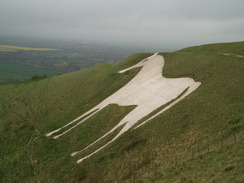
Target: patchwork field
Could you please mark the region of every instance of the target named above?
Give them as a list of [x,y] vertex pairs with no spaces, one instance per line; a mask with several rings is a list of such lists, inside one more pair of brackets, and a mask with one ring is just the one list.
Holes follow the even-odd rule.
[[[97,64],[108,63],[112,63],[116,62],[141,49],[133,47],[124,47],[116,45],[108,45],[93,43],[72,42],[50,41],[52,40],[42,42],[42,40],[35,41],[29,40],[29,42],[26,40],[13,41],[5,40],[0,40],[1,43],[6,43],[0,45],[0,84],[30,80],[32,76],[37,75],[42,76],[44,75],[49,77],[62,74],[81,70],[87,68],[91,67]],[[18,46],[6,45],[10,43],[23,46]],[[57,48],[59,49],[52,49]]]
[[0,45],[0,52],[15,52],[20,50],[21,51],[57,51],[58,49],[42,48],[35,48],[23,47],[19,46],[7,45]]

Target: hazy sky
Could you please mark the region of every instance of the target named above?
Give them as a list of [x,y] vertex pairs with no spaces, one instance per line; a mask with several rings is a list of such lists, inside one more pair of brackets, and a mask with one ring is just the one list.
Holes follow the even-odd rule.
[[37,37],[85,40],[91,40],[136,43],[150,46],[157,45],[167,48],[177,48],[207,43],[235,41],[244,41],[244,0],[0,0],[0,36],[26,36]]

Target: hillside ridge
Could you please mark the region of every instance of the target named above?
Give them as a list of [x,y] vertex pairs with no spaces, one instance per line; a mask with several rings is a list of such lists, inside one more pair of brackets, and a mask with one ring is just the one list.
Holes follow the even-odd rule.
[[[205,45],[182,51],[159,53],[154,59],[146,60],[151,54],[147,53],[135,54],[115,64],[100,64],[88,69],[80,71],[35,81],[0,85],[0,147],[0,182],[61,182],[72,182],[76,183],[87,182],[198,182],[243,182],[243,145],[244,119],[243,76],[244,64],[242,57],[237,57],[233,54],[243,55],[244,42],[237,43]],[[136,105],[119,105],[114,103],[108,105],[88,119],[61,137],[56,139],[43,135],[61,127],[93,108],[125,86],[143,70],[139,67],[128,70],[124,70],[137,64],[141,61],[157,61],[161,59],[161,54],[165,60],[164,68],[157,71],[161,77],[168,79],[190,78],[202,84],[196,90],[179,102],[173,105],[170,109],[158,114],[190,90],[186,87],[177,97],[158,108],[148,115],[141,119],[112,143],[78,165],[76,162],[99,149],[113,139],[125,127],[126,123],[87,149],[73,156],[69,156],[74,152],[87,147],[112,129],[135,109]],[[75,124],[73,123],[52,136],[60,134]],[[136,128],[147,119],[151,121]],[[231,55],[225,55],[219,53],[227,53]],[[119,73],[122,69],[124,73]],[[88,116],[84,116],[81,120]],[[155,114],[154,118],[150,119]]]

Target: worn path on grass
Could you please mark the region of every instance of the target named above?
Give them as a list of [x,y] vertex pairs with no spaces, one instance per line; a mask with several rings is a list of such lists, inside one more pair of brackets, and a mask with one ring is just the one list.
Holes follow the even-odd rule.
[[[120,132],[110,141],[92,153],[88,155],[77,161],[79,163],[93,155],[102,149],[115,140],[121,135],[128,130],[141,119],[149,114],[161,106],[166,104],[174,99],[177,99],[172,103],[170,104],[153,116],[139,125],[138,127],[144,124],[151,119],[157,116],[174,105],[192,92],[200,86],[200,82],[196,82],[191,78],[166,78],[162,76],[162,71],[164,64],[164,58],[156,53],[155,54],[141,61],[137,64],[129,68],[120,71],[119,73],[123,73],[131,69],[138,67],[142,67],[139,73],[128,83],[123,87],[96,106],[82,115],[70,122],[64,126],[58,129],[46,134],[46,136],[54,135],[53,138],[55,139],[60,137],[72,130],[108,105],[114,103],[123,106],[136,105],[137,107],[129,113],[113,128],[108,132],[85,148],[79,151],[77,151],[71,154],[73,156],[83,151],[113,132],[118,128],[123,125],[125,125]],[[59,131],[67,127],[75,122],[76,124],[62,132],[58,134]],[[187,90],[182,96],[178,97],[182,93],[187,89]]]

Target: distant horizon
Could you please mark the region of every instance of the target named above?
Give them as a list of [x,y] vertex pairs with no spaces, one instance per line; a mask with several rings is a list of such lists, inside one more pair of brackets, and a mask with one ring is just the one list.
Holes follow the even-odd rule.
[[[57,42],[79,44],[96,44],[100,45],[103,44],[107,46],[110,46],[115,45],[120,47],[128,46],[136,48],[147,49],[145,48],[158,49],[164,49],[174,51],[178,49],[178,48],[163,47],[159,45],[158,46],[148,45],[141,44],[136,42],[116,41],[95,40],[81,39],[72,39],[64,38],[46,37],[37,37],[19,36],[0,36],[0,45],[3,38],[6,42],[7,40],[4,39],[10,39],[8,41],[12,42],[16,42],[16,41],[21,39],[22,41],[31,42],[41,42],[41,41],[45,42],[49,42],[53,41]],[[24,42],[18,42],[22,45],[25,45]]]
[[[0,34],[0,41],[3,39],[11,39],[8,41],[12,41],[14,42],[18,40],[19,39],[23,39],[28,42],[33,41],[46,41],[50,42],[52,41],[61,42],[81,44],[104,44],[108,46],[116,45],[117,46],[123,46],[121,47],[127,46],[144,49],[150,48],[151,49],[161,51],[159,50],[166,51],[174,51],[189,47],[196,46],[204,45],[208,44],[227,43],[236,42],[240,42],[244,41],[244,38],[243,40],[239,40],[216,42],[206,42],[190,45],[181,46],[175,47],[168,47],[164,45],[144,45],[137,42],[115,41],[96,40],[92,40],[84,39],[85,40],[79,39],[60,38],[50,37],[42,37],[14,36],[9,36],[11,35],[5,36],[1,36]],[[20,45],[24,45],[24,42],[21,42]],[[1,45],[2,43],[0,42],[0,43]]]

